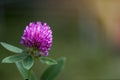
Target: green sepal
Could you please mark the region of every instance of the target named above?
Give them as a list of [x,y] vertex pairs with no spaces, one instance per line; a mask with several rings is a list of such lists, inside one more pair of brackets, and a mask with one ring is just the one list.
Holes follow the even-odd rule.
[[19,48],[9,44],[4,42],[0,42],[1,45],[6,49],[12,52],[17,53],[22,53],[23,51],[23,50]]
[[46,57],[40,57],[40,62],[41,62],[48,65],[53,65],[57,64],[57,61],[53,59]]

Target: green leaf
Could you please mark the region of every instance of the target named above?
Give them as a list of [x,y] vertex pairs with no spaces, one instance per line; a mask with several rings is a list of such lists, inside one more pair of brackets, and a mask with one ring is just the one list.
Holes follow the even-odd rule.
[[57,64],[56,65],[52,65],[47,68],[42,75],[40,79],[41,80],[55,80],[55,79],[61,71],[62,70],[64,66],[65,58],[63,57],[64,58],[60,58],[57,60]]
[[[24,80],[28,80],[29,79],[29,76],[30,76],[30,80],[36,80],[35,75],[34,75],[33,71],[30,71],[24,68],[22,62],[16,62],[16,65],[21,75],[22,75],[22,77],[24,78]],[[30,75],[29,75],[30,74]]]
[[16,65],[18,69],[22,76],[23,76],[24,80],[27,79],[28,79],[28,73],[29,71],[23,67],[23,66],[22,62],[16,62]]
[[34,58],[33,60],[32,56],[27,56],[23,61],[23,67],[29,70],[33,65],[34,63]]
[[54,65],[58,63],[53,59],[46,57],[40,57],[40,61],[43,63],[44,63],[48,65]]
[[22,60],[26,58],[26,55],[22,54],[18,55],[9,56],[7,57],[2,60],[2,63],[14,63]]
[[15,53],[22,53],[23,51],[23,50],[19,48],[12,45],[8,44],[4,42],[0,42],[1,45],[8,50]]

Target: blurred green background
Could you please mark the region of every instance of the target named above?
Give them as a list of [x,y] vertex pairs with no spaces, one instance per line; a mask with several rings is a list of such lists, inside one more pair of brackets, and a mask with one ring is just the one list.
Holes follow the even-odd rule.
[[[120,59],[119,48],[114,46],[112,42],[111,44],[106,36],[106,32],[104,28],[105,25],[102,22],[99,18],[97,14],[97,10],[95,10],[95,6],[91,5],[92,2],[87,0],[0,0],[0,41],[6,42],[22,48],[24,48],[20,43],[21,37],[23,33],[23,31],[28,24],[33,21],[38,21],[47,22],[51,27],[53,31],[53,45],[51,50],[49,56],[56,59],[63,56],[67,58],[64,69],[61,73],[57,78],[56,80],[94,80],[115,79],[120,79]],[[15,65],[16,64],[4,64],[0,63],[0,80],[22,80],[22,78],[17,69]],[[38,62],[36,62],[36,66],[34,66],[34,69],[38,80],[40,76],[45,69],[47,65],[43,65]],[[0,62],[4,57],[14,54],[10,52],[9,52],[0,46]]]

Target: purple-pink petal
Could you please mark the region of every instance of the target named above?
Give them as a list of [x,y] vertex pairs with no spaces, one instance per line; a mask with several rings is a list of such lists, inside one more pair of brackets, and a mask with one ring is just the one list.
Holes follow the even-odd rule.
[[34,48],[34,47],[38,49],[41,54],[42,55],[47,56],[48,55],[48,51],[49,51],[52,45],[52,32],[50,28],[47,24],[48,23],[44,23],[43,26],[39,20],[38,22],[34,23],[35,22],[31,22],[27,27],[26,25],[26,29],[25,29],[21,40],[21,44],[25,46],[30,48]]

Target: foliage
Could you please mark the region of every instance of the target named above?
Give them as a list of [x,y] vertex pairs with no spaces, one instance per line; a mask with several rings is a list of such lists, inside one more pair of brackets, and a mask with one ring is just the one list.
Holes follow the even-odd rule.
[[33,73],[32,68],[34,64],[35,59],[38,58],[37,60],[40,60],[41,63],[48,65],[48,67],[45,71],[40,78],[40,80],[55,80],[55,79],[61,71],[63,68],[65,60],[65,58],[60,58],[57,60],[52,59],[48,57],[42,57],[44,56],[39,57],[35,57],[31,55],[30,55],[28,51],[25,51],[19,48],[12,45],[8,44],[4,42],[1,42],[0,44],[5,48],[10,51],[14,53],[19,53],[11,56],[9,56],[7,57],[2,60],[2,63],[15,63],[20,73],[24,79],[25,80],[36,80],[34,72]]

